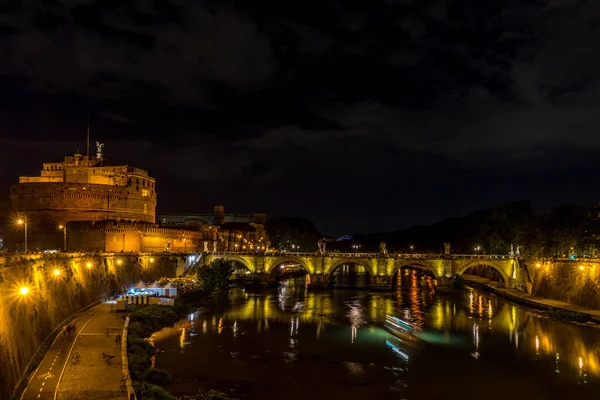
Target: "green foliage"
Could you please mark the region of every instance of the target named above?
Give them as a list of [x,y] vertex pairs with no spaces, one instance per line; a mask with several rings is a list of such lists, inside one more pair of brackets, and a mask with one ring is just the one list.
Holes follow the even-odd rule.
[[313,222],[307,219],[298,217],[274,217],[268,219],[265,225],[265,229],[271,241],[273,247],[279,250],[292,250],[292,245],[296,246],[300,246],[301,251],[311,252],[316,251],[318,241],[321,236],[315,226]]
[[136,385],[143,391],[143,396],[138,392],[138,398],[153,399],[175,399],[170,393],[153,384],[162,385],[170,383],[173,378],[165,371],[151,368],[151,358],[155,352],[154,346],[141,337],[148,337],[165,326],[172,325],[189,313],[190,307],[183,303],[179,303],[173,307],[155,305],[151,306],[135,307],[130,314],[130,322],[128,330],[128,354],[129,368]]
[[526,202],[510,202],[495,206],[485,220],[480,229],[482,240],[488,253],[493,254],[508,254],[511,244],[523,246],[526,244],[531,244],[537,238],[537,220],[530,203]]
[[160,387],[147,382],[134,382],[134,389],[136,393],[139,400],[177,400],[177,398],[172,395],[167,391]]
[[182,305],[171,307],[156,305],[134,308],[130,315],[130,321],[129,332],[140,337],[149,337],[155,332],[163,328],[176,322],[184,316],[189,310],[188,308]]
[[142,353],[146,354],[150,356],[154,355],[155,349],[152,344],[136,335],[131,335],[133,334],[128,333],[128,345],[130,353]]
[[575,254],[581,255],[586,252],[591,237],[590,232],[592,229],[592,220],[589,215],[589,211],[583,207],[573,204],[566,204],[552,209],[546,214],[542,216],[542,231],[544,234],[544,246],[547,250],[547,255],[560,257]]
[[208,391],[199,393],[195,395],[185,395],[179,398],[181,400],[238,400],[237,398],[233,398],[222,392],[214,390],[210,390]]
[[173,381],[171,374],[166,371],[159,369],[153,368],[149,368],[144,374],[142,379],[147,382],[152,384],[161,386],[169,384]]
[[453,278],[452,285],[453,289],[461,291],[465,289],[466,286],[463,277],[460,275],[457,274],[453,276]]
[[130,370],[134,376],[134,377],[138,378],[144,375],[145,371],[150,368],[151,364],[151,359],[147,354],[143,353],[130,353],[128,356],[128,361]]
[[588,322],[590,319],[590,315],[581,313],[555,309],[550,309],[547,313],[550,317],[565,321],[573,321],[577,322],[582,323]]
[[213,260],[210,265],[200,270],[198,274],[198,279],[202,284],[203,290],[209,293],[218,290],[224,290],[228,289],[229,283],[229,278],[233,270],[232,262],[221,259]]
[[482,246],[481,253],[490,254],[508,254],[511,246],[520,246],[521,255],[535,259],[557,257],[566,257],[572,254],[579,255],[592,255],[593,250],[600,248],[600,220],[594,218],[595,212],[574,204],[568,204],[555,207],[543,214],[534,214],[530,203],[520,201],[500,204],[490,209],[475,212],[465,217],[453,218],[428,226],[417,226],[400,231],[359,236],[355,236],[353,242],[361,243],[361,249],[367,251],[377,251],[379,242],[384,241],[388,243],[389,251],[410,252],[409,245],[414,244],[414,252],[442,252],[444,242],[452,243],[452,253],[473,253],[474,246]]

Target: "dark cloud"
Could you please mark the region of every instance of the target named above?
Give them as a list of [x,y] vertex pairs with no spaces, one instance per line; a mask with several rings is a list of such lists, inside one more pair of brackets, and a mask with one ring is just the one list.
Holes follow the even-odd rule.
[[591,204],[600,198],[593,182],[600,171],[593,162],[600,152],[598,100],[600,96],[600,10],[593,2],[508,0],[501,2],[407,1],[319,2],[309,7],[305,2],[263,3],[200,2],[188,0],[88,1],[30,1],[0,7],[0,127],[1,184],[6,188],[21,173],[33,173],[41,163],[82,148],[87,112],[92,111],[93,136],[106,142],[107,158],[147,168],[159,181],[159,208],[165,211],[203,211],[220,202],[231,210],[307,215],[325,232],[391,229],[434,220],[507,200],[528,198],[541,208],[566,200]]

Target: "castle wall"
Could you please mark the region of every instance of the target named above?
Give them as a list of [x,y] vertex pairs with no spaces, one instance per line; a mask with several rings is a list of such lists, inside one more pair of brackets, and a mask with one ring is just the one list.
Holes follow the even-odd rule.
[[61,183],[46,182],[42,183],[23,183],[11,186],[11,198],[13,207],[16,211],[25,213],[28,219],[39,223],[56,224],[64,223],[68,221],[88,221],[119,220],[142,221],[150,223],[155,223],[156,196],[154,190],[143,189],[133,186],[113,186],[78,183]]
[[[125,223],[103,222],[94,224],[80,223],[68,224],[67,248],[71,250],[80,251],[132,252],[162,252],[166,251],[177,252],[187,252],[202,251],[204,246],[204,240],[202,232],[163,228],[154,225],[141,223]],[[209,246],[212,250],[212,241]]]

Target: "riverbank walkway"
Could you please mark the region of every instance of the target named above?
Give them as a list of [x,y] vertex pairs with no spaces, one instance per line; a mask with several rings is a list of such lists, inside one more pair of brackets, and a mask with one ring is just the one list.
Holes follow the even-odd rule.
[[503,288],[500,282],[474,275],[463,274],[463,279],[467,282],[473,282],[484,286],[492,292],[516,302],[527,305],[531,307],[545,310],[552,309],[558,309],[566,311],[575,312],[589,315],[591,320],[596,323],[600,323],[600,310],[585,307],[561,301],[536,296],[514,289]]
[[124,322],[122,313],[111,312],[111,303],[102,303],[79,316],[70,323],[76,330],[69,335],[60,333],[46,354],[38,368],[30,378],[28,385],[21,398],[23,400],[45,399],[50,400],[127,400],[127,393],[121,365],[121,343],[115,340],[117,336],[122,334]]

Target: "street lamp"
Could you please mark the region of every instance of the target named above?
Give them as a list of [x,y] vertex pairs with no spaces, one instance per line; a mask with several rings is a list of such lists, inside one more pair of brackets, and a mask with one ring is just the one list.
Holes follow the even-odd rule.
[[474,249],[476,253],[477,254],[478,254],[481,248],[482,247],[478,246]]
[[66,252],[67,250],[67,229],[66,224],[64,225],[59,225],[59,229],[63,230],[63,252]]
[[18,225],[23,225],[24,227],[24,252],[27,253],[27,231],[28,223],[27,219],[25,215],[19,215],[17,222]]
[[411,255],[413,252],[413,250],[414,246],[412,245],[410,245],[410,249]]
[[360,247],[361,246],[357,244],[353,244],[355,245],[352,245],[353,250],[354,248],[355,253],[355,255]]

